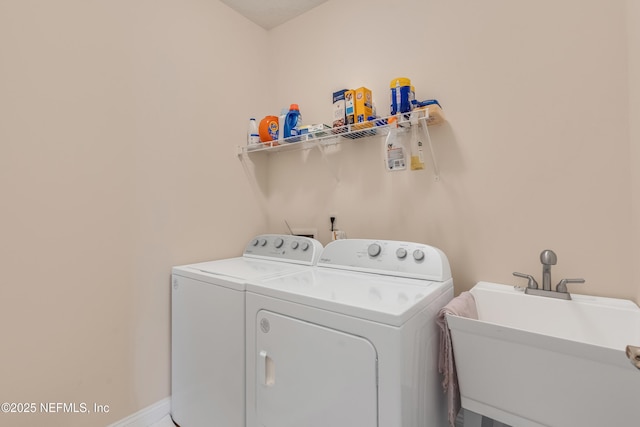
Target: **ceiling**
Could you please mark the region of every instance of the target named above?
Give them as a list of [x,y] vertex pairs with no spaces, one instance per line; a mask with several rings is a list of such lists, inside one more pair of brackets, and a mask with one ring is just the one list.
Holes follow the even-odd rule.
[[269,30],[312,9],[328,0],[220,0],[224,3],[239,13],[265,29]]

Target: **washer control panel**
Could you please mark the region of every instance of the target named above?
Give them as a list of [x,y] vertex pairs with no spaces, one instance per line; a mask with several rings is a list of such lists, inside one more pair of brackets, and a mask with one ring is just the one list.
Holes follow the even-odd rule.
[[321,243],[314,239],[300,236],[286,235],[266,234],[257,236],[250,241],[245,248],[243,256],[257,258],[273,259],[312,265],[316,264],[323,249]]
[[353,239],[335,240],[325,247],[318,263],[319,267],[325,267],[367,272],[405,277],[442,281],[448,280],[451,276],[450,268],[447,257],[443,252],[436,248],[425,244],[409,242],[381,240]]

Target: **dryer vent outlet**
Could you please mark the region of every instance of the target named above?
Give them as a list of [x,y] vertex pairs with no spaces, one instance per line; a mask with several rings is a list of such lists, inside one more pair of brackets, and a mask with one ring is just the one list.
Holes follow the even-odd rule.
[[296,236],[306,237],[310,238],[317,239],[317,229],[315,228],[294,228],[292,229],[291,230],[292,234]]

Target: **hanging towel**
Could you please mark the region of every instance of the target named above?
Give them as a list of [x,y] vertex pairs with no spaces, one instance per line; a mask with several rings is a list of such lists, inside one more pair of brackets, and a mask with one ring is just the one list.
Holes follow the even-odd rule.
[[459,296],[454,298],[444,307],[439,312],[436,321],[440,329],[440,344],[438,370],[443,376],[442,384],[444,391],[447,395],[448,407],[448,417],[450,426],[454,427],[457,415],[461,407],[460,394],[450,333],[446,319],[446,314],[478,319],[478,315],[474,297],[470,292],[462,292]]
[[626,349],[626,354],[630,361],[636,368],[640,369],[640,347],[632,346],[627,344]]

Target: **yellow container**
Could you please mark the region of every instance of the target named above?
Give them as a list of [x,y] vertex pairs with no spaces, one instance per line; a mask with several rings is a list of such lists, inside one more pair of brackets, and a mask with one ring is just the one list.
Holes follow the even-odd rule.
[[403,77],[399,77],[392,80],[391,80],[390,84],[390,88],[393,89],[397,86],[404,87],[402,86],[411,87],[411,81],[409,78]]
[[390,81],[390,114],[394,115],[398,113],[406,113],[412,110],[411,99],[411,82],[409,78],[399,77]]
[[372,106],[373,108],[372,99],[372,94],[371,90],[365,87],[361,87],[355,90],[355,123],[362,123],[367,122],[369,117],[373,116]]

